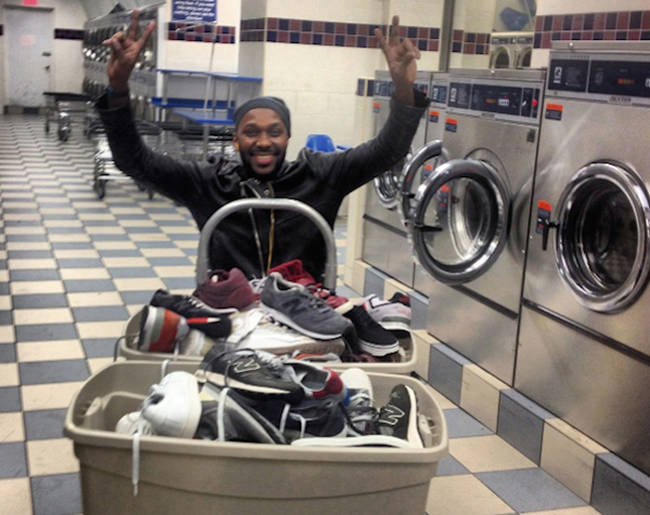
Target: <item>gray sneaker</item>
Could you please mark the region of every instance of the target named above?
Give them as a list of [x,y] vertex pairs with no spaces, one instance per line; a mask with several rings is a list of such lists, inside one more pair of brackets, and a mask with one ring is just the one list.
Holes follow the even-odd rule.
[[326,340],[344,336],[348,339],[354,330],[352,323],[329,306],[326,302],[311,294],[304,286],[284,280],[279,273],[273,273],[266,279],[261,295],[262,307],[277,321],[313,338]]

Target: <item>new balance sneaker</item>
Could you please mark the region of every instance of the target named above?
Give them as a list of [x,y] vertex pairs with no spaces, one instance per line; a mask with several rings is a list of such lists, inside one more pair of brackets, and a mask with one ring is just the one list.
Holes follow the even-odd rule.
[[221,309],[217,309],[206,304],[201,300],[194,296],[178,295],[172,294],[163,289],[158,289],[152,297],[149,303],[152,306],[165,308],[171,310],[187,319],[194,318],[219,318],[237,311],[233,308]]
[[220,352],[213,348],[205,357],[195,375],[203,383],[209,382],[220,388],[229,387],[234,389],[244,396],[254,399],[280,399],[285,402],[292,403],[298,403],[304,398],[305,394],[302,386],[293,380],[290,376],[281,360],[272,354],[261,351],[254,351],[247,349],[237,350],[230,352]]
[[399,342],[395,336],[389,331],[385,329],[370,316],[362,306],[356,306],[352,309],[343,315],[353,323],[357,334],[359,346],[362,351],[379,357],[394,353],[399,350]]
[[417,399],[414,391],[409,387],[403,384],[398,384],[391,390],[389,402],[381,408],[377,422],[378,433],[389,436],[393,436],[409,442],[410,446],[416,448],[420,448],[425,447],[419,429]]
[[411,322],[411,314],[410,301],[407,295],[400,293],[395,293],[390,300],[384,300],[380,299],[375,295],[371,295],[365,299],[363,306],[371,317],[387,330],[404,332],[409,333]]
[[173,311],[163,308],[146,305],[143,308],[140,320],[140,328],[138,342],[138,350],[145,352],[155,352],[168,353],[173,352],[178,342],[184,339],[189,333],[190,329],[184,318]]
[[302,360],[296,360],[285,357],[282,360],[285,366],[288,367],[288,376],[292,378],[303,387],[306,399],[323,399],[328,398],[337,401],[343,401],[347,395],[347,389],[340,376],[337,372],[313,363]]
[[150,423],[143,418],[140,411],[135,411],[126,414],[119,419],[114,430],[118,433],[132,436],[139,432],[142,435],[153,435],[154,433],[153,429]]
[[326,303],[336,311],[342,314],[350,310],[354,305],[347,298],[334,295],[321,284],[317,282],[311,274],[304,269],[303,264],[301,260],[293,260],[276,267],[270,270],[270,273],[279,273],[285,280],[305,286],[314,295],[326,301]]
[[323,400],[305,400],[296,406],[276,401],[259,403],[255,408],[282,433],[288,442],[307,437],[342,437],[346,435],[346,427],[345,416],[340,407],[340,403],[332,399]]
[[375,433],[375,429],[374,425],[377,417],[377,412],[373,405],[373,391],[371,382],[366,372],[359,368],[348,368],[341,374],[341,378],[347,389],[348,394],[343,404],[344,409],[347,415],[348,423],[348,434],[352,436],[358,436]]
[[289,326],[302,333],[317,339],[331,339],[350,334],[353,327],[351,322],[335,311],[322,300],[309,293],[304,286],[284,280],[279,273],[272,273],[266,280],[261,296],[262,307],[278,321]]
[[254,303],[257,298],[243,272],[239,268],[234,268],[229,271],[220,270],[214,271],[206,281],[197,287],[193,294],[208,305],[214,308],[234,308],[242,310]]
[[192,438],[196,432],[201,414],[201,405],[197,380],[194,375],[183,371],[175,371],[165,376],[160,383],[152,386],[149,395],[144,401],[142,407],[142,417],[150,423],[155,434],[160,435],[187,438]]
[[[234,390],[229,388],[220,389],[209,383],[202,388],[200,396],[202,407],[202,411],[195,438],[201,439],[279,444],[287,443],[281,432],[265,418],[249,405],[249,401]],[[222,409],[218,409],[222,403]]]

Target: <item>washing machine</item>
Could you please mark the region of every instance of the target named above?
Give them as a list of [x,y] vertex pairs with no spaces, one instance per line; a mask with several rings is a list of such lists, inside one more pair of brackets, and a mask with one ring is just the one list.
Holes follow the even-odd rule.
[[525,33],[513,32],[511,33],[492,33],[490,40],[490,68],[529,68],[531,60],[533,45],[534,33]]
[[551,50],[539,152],[538,174],[534,194],[515,383],[517,389],[636,466],[650,474],[650,394],[650,291],[647,286],[650,269],[650,148],[647,141],[650,124],[650,45],[635,42],[632,46],[620,42],[615,46],[599,43],[600,50]]
[[427,329],[434,336],[508,384],[513,382],[517,333],[533,181],[535,172],[540,120],[539,105],[543,95],[545,70],[452,70],[449,79],[449,93],[443,141],[450,160],[436,168],[418,189],[413,217],[409,225],[418,261],[431,277],[424,286],[416,284],[429,298]]
[[[380,271],[397,279],[409,287],[413,285],[413,260],[407,240],[407,235],[399,207],[403,168],[410,155],[403,160],[381,174],[367,188],[366,204],[364,216],[364,235],[362,255],[363,260]],[[390,73],[386,71],[376,71],[375,76],[373,107],[375,122],[375,136],[381,130],[390,112],[390,101],[393,89]],[[411,152],[423,146],[426,140],[426,118],[424,114],[411,144]],[[431,80],[431,72],[418,72],[415,87],[428,94]]]

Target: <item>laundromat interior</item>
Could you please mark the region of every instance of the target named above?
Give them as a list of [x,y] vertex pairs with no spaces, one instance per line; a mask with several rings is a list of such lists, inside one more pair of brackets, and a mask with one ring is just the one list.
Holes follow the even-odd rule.
[[[447,515],[630,515],[650,513],[650,9],[649,0],[301,0],[121,0],[0,0],[0,292],[0,514],[177,513],[181,510],[215,513],[420,513]],[[182,441],[162,436],[125,437],[103,427],[90,414],[94,408],[110,419],[110,396],[81,399],[93,387],[120,388],[138,375],[191,368],[191,362],[134,358],[125,347],[134,320],[159,288],[184,297],[193,294],[202,264],[200,232],[189,210],[117,170],[93,101],[106,93],[109,51],[101,42],[129,26],[133,9],[140,9],[140,31],[157,24],[131,75],[128,100],[144,142],[158,152],[201,163],[240,158],[232,142],[234,109],[258,95],[281,97],[291,112],[291,134],[285,159],[293,162],[307,152],[343,153],[377,136],[390,114],[393,83],[374,28],[387,32],[394,16],[420,54],[414,86],[430,99],[407,154],[400,162],[376,170],[375,179],[345,197],[331,232],[330,275],[316,280],[361,307],[373,296],[387,300],[406,293],[410,307],[410,330],[400,338],[400,362],[364,364],[375,385],[402,381],[413,386],[424,408],[442,414],[427,420],[430,440],[421,451],[364,447],[275,450],[270,444]]]

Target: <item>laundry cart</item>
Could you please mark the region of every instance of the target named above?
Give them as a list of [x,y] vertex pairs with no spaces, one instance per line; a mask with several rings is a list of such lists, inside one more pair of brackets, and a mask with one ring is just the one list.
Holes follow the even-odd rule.
[[[242,199],[228,203],[219,209],[210,217],[201,231],[196,266],[196,277],[197,285],[202,284],[210,275],[209,245],[211,236],[215,228],[227,217],[233,213],[249,209],[286,210],[299,213],[311,220],[320,230],[326,246],[326,263],[323,284],[325,288],[334,293],[336,289],[337,272],[336,247],[334,236],[326,220],[313,208],[299,201],[291,199]],[[141,313],[135,313],[126,324],[125,332],[116,344],[116,353],[128,360],[152,360],[159,361],[168,359],[197,363],[201,361],[201,357],[138,351],[137,346],[141,318]],[[400,339],[400,362],[360,363],[345,363],[336,365],[344,368],[360,366],[364,369],[380,372],[406,374],[413,372],[416,366],[417,358],[416,344],[410,331],[408,336]]]
[[[321,514],[342,513],[374,515],[379,514],[424,514],[430,481],[437,474],[438,462],[448,454],[448,433],[442,410],[429,389],[421,382],[411,377],[369,372],[375,405],[388,403],[392,388],[398,384],[409,386],[416,395],[419,417],[423,422],[419,426],[425,448],[349,447],[313,447],[189,439],[142,435],[139,439],[137,467],[133,467],[134,436],[113,432],[117,421],[125,414],[136,409],[147,395],[150,385],[160,381],[161,367],[159,363],[130,361],[111,364],[88,379],[74,397],[66,415],[64,434],[73,441],[75,454],[79,461],[84,515],[115,513],[124,514],[195,513],[242,514]],[[167,371],[183,370],[192,373],[196,367],[192,364],[172,363]],[[135,496],[133,483],[138,483]]]
[[45,123],[44,128],[46,133],[49,133],[51,123],[56,121],[58,139],[64,142],[68,140],[71,132],[73,119],[75,123],[84,123],[87,112],[92,109],[90,96],[83,94],[51,92],[44,92],[43,94],[46,100],[46,106]]

